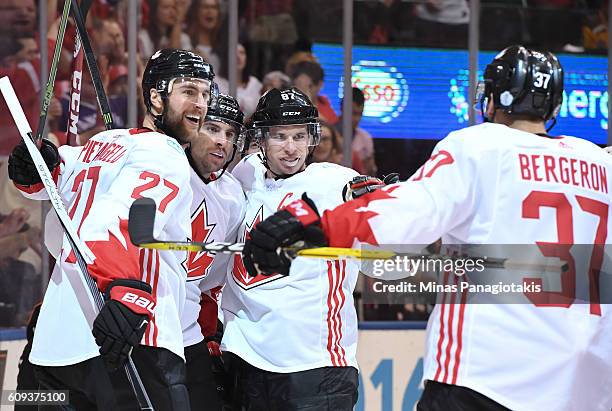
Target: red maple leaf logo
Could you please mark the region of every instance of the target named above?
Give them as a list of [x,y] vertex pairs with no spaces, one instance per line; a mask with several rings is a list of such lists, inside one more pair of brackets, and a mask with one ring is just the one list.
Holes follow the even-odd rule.
[[[283,277],[281,274],[269,276],[259,274],[254,277],[248,273],[243,263],[241,254],[234,254],[234,262],[232,272],[234,278],[239,286],[244,289],[249,289],[277,279]],[[263,220],[263,204],[257,212],[251,223],[246,222],[242,239],[246,240],[250,238],[250,232],[254,226]]]
[[357,199],[345,203],[330,211],[325,211],[321,221],[323,230],[331,247],[352,247],[354,241],[357,240],[362,243],[367,243],[373,245],[379,245],[369,223],[370,219],[379,214],[367,208],[371,201],[391,199],[395,198],[392,194],[400,185],[392,185],[365,195]]
[[[189,279],[202,278],[206,276],[213,261],[215,254],[204,251],[199,251],[195,252],[189,252],[187,259],[183,264],[186,269],[187,273]],[[192,241],[205,243],[209,242],[209,238],[216,224],[208,224],[208,218],[206,204],[204,199],[192,216],[191,229],[192,227]]]
[[[112,232],[108,230],[109,237],[108,240],[102,240],[84,241],[95,256],[95,261],[87,266],[89,273],[96,282],[100,290],[104,291],[108,285],[113,279],[117,278],[140,279],[141,268],[139,262],[139,255],[140,249],[131,243],[127,228],[128,226],[128,220],[119,218],[119,233],[123,238],[119,238]],[[76,257],[72,249],[65,261],[74,264],[76,263]]]

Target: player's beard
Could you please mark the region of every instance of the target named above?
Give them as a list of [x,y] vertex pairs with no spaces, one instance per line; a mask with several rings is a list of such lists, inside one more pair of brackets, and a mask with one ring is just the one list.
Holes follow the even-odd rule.
[[184,144],[189,143],[197,136],[197,130],[188,129],[185,124],[183,120],[183,116],[175,111],[170,107],[165,116],[164,121],[164,131],[169,135],[177,140],[180,144]]

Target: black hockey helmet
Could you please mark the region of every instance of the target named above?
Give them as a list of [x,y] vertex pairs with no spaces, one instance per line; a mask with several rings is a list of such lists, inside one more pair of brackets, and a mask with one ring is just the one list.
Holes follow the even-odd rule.
[[513,45],[500,52],[486,68],[484,74],[484,81],[478,86],[477,100],[481,106],[481,110],[485,113],[488,99],[492,95],[495,109],[500,109],[509,114],[529,115],[547,121],[556,117],[563,101],[563,69],[558,59],[552,53],[531,50],[519,45]]
[[211,81],[211,99],[214,95],[213,79],[215,75],[212,66],[204,60],[201,56],[190,51],[178,49],[161,49],[154,53],[148,61],[143,74],[142,86],[143,96],[147,111],[151,112],[150,89],[156,89],[165,100],[168,96],[170,81],[176,78],[196,78]]
[[210,103],[208,109],[205,119],[205,121],[219,121],[234,127],[236,134],[236,141],[233,142],[238,151],[242,151],[244,143],[244,114],[241,110],[238,101],[232,96],[224,94],[219,94],[217,98]]
[[289,87],[280,89],[273,88],[267,91],[260,99],[250,122],[249,132],[259,145],[263,142],[263,138],[267,137],[270,127],[288,125],[308,125],[308,132],[312,137],[311,146],[316,146],[319,142],[321,133],[318,118],[318,110],[312,103],[306,94],[294,87]]

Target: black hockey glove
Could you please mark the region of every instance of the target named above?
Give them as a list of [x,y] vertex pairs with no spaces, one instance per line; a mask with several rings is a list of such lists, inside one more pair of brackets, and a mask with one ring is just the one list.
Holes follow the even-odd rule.
[[105,294],[106,302],[94,321],[92,332],[100,349],[100,353],[109,371],[114,371],[120,368],[126,361],[132,349],[140,343],[149,322],[152,316],[155,305],[155,301],[151,293],[151,286],[144,282],[136,280],[120,279],[113,281],[107,288]]
[[[313,201],[304,193],[301,200],[297,200],[290,203],[284,208],[257,224],[250,232],[250,239],[246,241],[243,251],[243,261],[248,273],[253,276],[261,273],[265,275],[279,274],[288,275],[292,259],[296,257],[296,251],[303,248],[322,247],[326,246],[327,242],[320,225],[320,217]],[[291,246],[292,250],[284,249]]]
[[[41,179],[24,142],[22,140],[13,150],[8,159],[8,168],[9,178],[16,184],[27,186],[40,183]],[[47,139],[43,139],[41,143],[40,152],[46,164],[51,172],[60,164],[60,158],[58,150],[54,144]]]
[[399,181],[399,173],[391,173],[381,180],[375,177],[363,175],[357,176],[355,177],[344,186],[342,194],[343,200],[346,202],[360,197],[386,185],[395,183]]

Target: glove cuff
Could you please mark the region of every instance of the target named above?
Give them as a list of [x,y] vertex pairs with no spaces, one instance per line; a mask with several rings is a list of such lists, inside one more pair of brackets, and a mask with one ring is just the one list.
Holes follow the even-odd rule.
[[316,209],[315,209],[307,202],[302,199],[296,200],[288,204],[284,209],[297,219],[304,226],[316,223],[320,218]]
[[156,302],[151,293],[151,286],[147,283],[136,280],[118,279],[110,283],[106,290],[106,295],[107,299],[118,301],[136,314],[147,315],[150,319],[153,315]]

